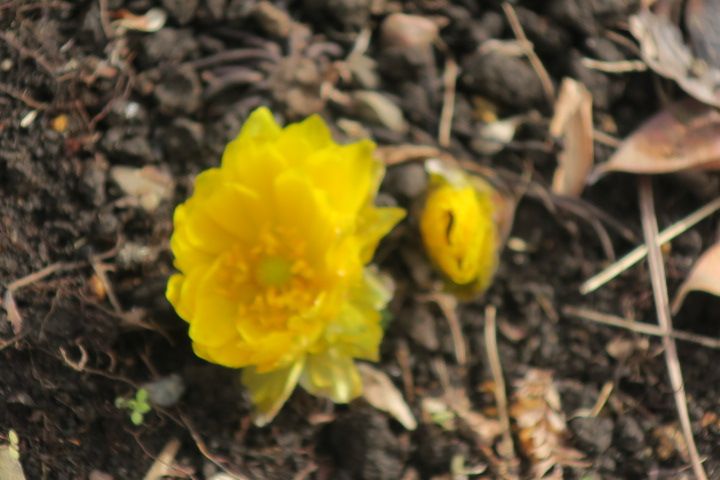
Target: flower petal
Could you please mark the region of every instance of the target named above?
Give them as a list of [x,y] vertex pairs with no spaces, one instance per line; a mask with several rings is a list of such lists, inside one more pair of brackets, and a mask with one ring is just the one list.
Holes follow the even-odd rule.
[[292,393],[303,370],[304,362],[300,360],[283,369],[267,373],[258,373],[254,367],[246,367],[242,373],[242,382],[248,389],[256,409],[254,420],[255,426],[264,426],[273,419]]
[[406,213],[404,209],[395,207],[369,207],[362,212],[358,221],[357,233],[361,240],[362,245],[361,249],[361,257],[364,263],[370,262],[380,240],[384,236],[393,229],[393,227],[405,217]]
[[343,355],[336,348],[320,354],[312,354],[307,356],[305,368],[300,379],[301,386],[310,393],[328,398],[337,403],[346,403],[359,396],[362,391],[362,383],[355,365],[351,357]]
[[238,138],[247,141],[271,141],[277,139],[283,131],[275,120],[271,112],[268,108],[263,106],[256,109],[248,116],[242,128]]

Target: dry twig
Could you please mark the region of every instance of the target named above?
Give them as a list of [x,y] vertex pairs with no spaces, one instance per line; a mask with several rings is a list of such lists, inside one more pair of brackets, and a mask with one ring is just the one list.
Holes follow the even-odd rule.
[[502,439],[500,451],[500,455],[511,464],[508,470],[513,472],[519,463],[515,451],[511,430],[505,381],[503,375],[497,344],[496,313],[496,308],[492,305],[488,305],[485,310],[484,338],[487,357],[494,383],[494,394],[499,418],[502,431]]
[[438,143],[443,147],[448,147],[450,143],[455,100],[456,86],[458,71],[458,66],[456,62],[452,57],[448,55],[445,64],[445,68],[443,76],[444,91],[443,98],[443,103],[440,118],[438,136]]
[[539,78],[548,102],[552,106],[555,100],[555,89],[550,76],[536,53],[532,44],[528,39],[525,33],[514,9],[509,2],[503,2],[502,7],[506,17],[516,38],[522,45],[526,56]]
[[572,306],[567,306],[563,308],[563,314],[565,315],[606,325],[629,330],[637,333],[660,337],[668,336],[675,339],[697,344],[712,349],[720,349],[720,340],[706,336],[673,329],[671,332],[667,333],[660,327],[646,323],[628,320],[617,316],[605,313]]
[[449,294],[438,292],[420,296],[419,295],[418,300],[423,301],[430,301],[435,303],[441,311],[448,322],[454,346],[456,359],[459,365],[464,366],[467,362],[467,358],[465,342],[462,332],[462,328],[457,311],[458,306],[457,302],[453,296]]
[[[580,292],[584,295],[593,292],[644,258],[648,252],[648,246],[644,244],[637,247],[622,258],[587,280],[580,287]],[[675,223],[661,232],[657,237],[658,245],[666,243],[683,233],[693,226],[714,213],[720,209],[720,197],[710,202],[691,214]]]
[[700,459],[692,432],[681,369],[674,339],[669,335],[672,331],[672,322],[666,281],[665,270],[658,235],[657,219],[655,213],[652,184],[650,177],[642,176],[639,180],[639,199],[643,231],[648,249],[648,260],[657,316],[659,324],[665,334],[662,338],[666,363],[683,434],[688,449],[691,465],[697,480],[707,480],[707,476]]
[[581,61],[584,66],[588,68],[606,73],[618,73],[639,72],[643,72],[648,69],[647,65],[641,60],[608,61],[605,61],[584,57]]

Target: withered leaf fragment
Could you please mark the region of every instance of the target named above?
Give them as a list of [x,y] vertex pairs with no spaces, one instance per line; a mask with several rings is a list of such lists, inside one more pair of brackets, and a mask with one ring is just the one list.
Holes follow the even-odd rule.
[[606,162],[596,167],[591,176],[591,182],[608,172],[616,171],[643,174],[656,174],[671,173],[687,170],[709,170],[720,169],[720,112],[714,108],[691,99],[686,99],[671,104],[645,122],[627,138],[623,142],[613,156]]

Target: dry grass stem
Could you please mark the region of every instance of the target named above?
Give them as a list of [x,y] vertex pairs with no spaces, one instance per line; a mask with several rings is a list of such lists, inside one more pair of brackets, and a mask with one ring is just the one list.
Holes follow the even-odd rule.
[[467,356],[465,342],[462,332],[462,328],[457,311],[458,306],[458,302],[452,295],[438,292],[427,295],[419,296],[417,300],[424,301],[430,301],[435,303],[441,311],[443,315],[447,320],[453,341],[456,359],[459,365],[466,365],[467,361]]
[[[626,255],[597,274],[585,281],[580,287],[580,293],[585,295],[598,289],[641,260],[648,254],[648,245],[644,244],[638,246]],[[720,209],[720,198],[717,198],[664,230],[657,236],[658,246],[668,242],[686,231],[715,212]]]
[[608,61],[605,61],[584,57],[581,62],[587,68],[607,73],[619,73],[617,74],[632,72],[643,72],[648,69],[647,65],[641,60]]
[[485,310],[484,336],[486,352],[494,383],[494,394],[499,418],[502,431],[502,442],[500,450],[501,457],[511,460],[516,460],[515,450],[511,430],[505,381],[503,375],[502,367],[497,346],[496,308],[492,305],[488,305]]
[[459,70],[456,62],[451,56],[447,56],[443,78],[444,91],[443,98],[443,103],[440,118],[438,136],[438,143],[443,147],[448,147],[450,143],[453,116],[454,112],[456,85]]
[[684,331],[674,330],[668,333],[664,332],[660,327],[642,322],[631,321],[617,316],[588,309],[571,306],[563,307],[563,315],[570,316],[602,324],[632,331],[636,333],[660,337],[668,336],[675,339],[697,344],[712,349],[720,349],[720,339],[705,336]]
[[555,100],[555,88],[551,78],[541,61],[534,50],[532,43],[528,39],[525,33],[514,9],[511,4],[507,2],[503,2],[502,7],[506,17],[517,40],[523,45],[525,54],[539,78],[548,102],[552,106]]
[[683,434],[687,447],[693,472],[698,480],[707,480],[707,476],[700,459],[692,432],[681,368],[674,339],[669,336],[672,331],[672,323],[665,271],[660,245],[664,242],[659,242],[657,220],[655,212],[651,177],[643,176],[639,179],[639,198],[641,217],[645,242],[648,248],[648,261],[650,269],[650,274],[658,321],[665,334],[662,338],[664,353],[677,410]]

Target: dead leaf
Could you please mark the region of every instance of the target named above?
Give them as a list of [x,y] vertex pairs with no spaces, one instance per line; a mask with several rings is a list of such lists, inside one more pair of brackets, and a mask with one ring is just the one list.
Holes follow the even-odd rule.
[[720,32],[717,22],[720,17],[720,2],[713,0],[687,0],[685,7],[685,25],[694,53],[709,64],[720,69]]
[[399,391],[385,373],[365,363],[360,363],[357,365],[363,384],[363,398],[376,409],[389,413],[408,430],[415,430],[417,427],[417,422],[409,407]]
[[594,160],[593,141],[592,96],[588,89],[581,83],[569,78],[564,78],[561,87],[559,95],[555,105],[555,112],[550,125],[550,133],[554,137],[562,140],[563,149],[558,156],[558,165],[553,180],[552,191],[557,194],[577,197],[581,194],[587,182],[587,178],[592,168]]
[[685,298],[689,292],[698,290],[706,292],[716,296],[720,296],[720,241],[707,250],[697,261],[688,276],[679,289],[673,302],[672,307],[673,313],[677,313],[682,305]]
[[686,99],[672,104],[646,121],[622,143],[613,156],[606,162],[598,166],[591,175],[591,182],[608,172],[617,171],[641,174],[662,174],[694,169],[720,169],[720,111],[691,99]]
[[640,44],[642,58],[656,73],[676,81],[684,91],[699,100],[713,106],[720,107],[720,89],[715,88],[720,82],[720,69],[715,68],[702,59],[697,58],[684,42],[682,32],[678,26],[671,21],[665,1],[658,1],[659,7],[656,13],[647,9],[629,18],[630,30]]
[[174,461],[181,444],[181,442],[176,438],[171,438],[166,444],[146,474],[143,480],[159,480],[167,475],[175,473],[175,468],[173,468]]

